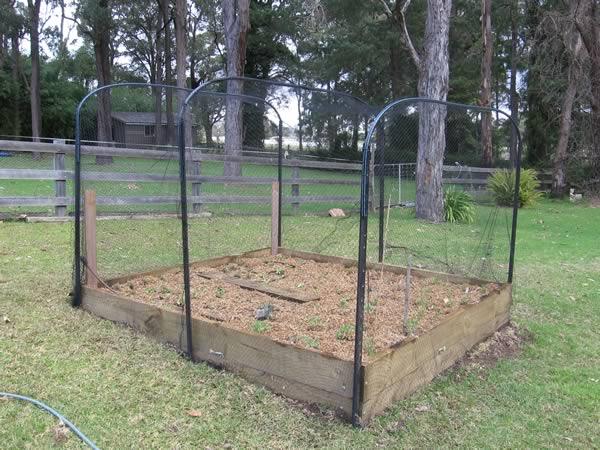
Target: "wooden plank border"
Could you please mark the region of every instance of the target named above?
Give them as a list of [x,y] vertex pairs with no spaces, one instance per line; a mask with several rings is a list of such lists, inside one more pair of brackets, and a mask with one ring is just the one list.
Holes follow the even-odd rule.
[[[351,414],[352,370],[352,363],[327,355],[274,341],[266,337],[231,329],[215,321],[193,318],[194,358],[235,372],[250,380],[264,385],[274,391],[298,400],[327,405],[346,415]],[[186,349],[185,333],[181,332],[182,319],[181,314],[122,297],[103,290],[86,287],[83,290],[82,308],[100,317],[130,326],[153,337],[162,342],[170,344],[182,350]]]
[[[233,329],[215,320],[193,318],[194,354],[195,358],[233,371],[276,392],[301,401],[324,404],[349,417],[352,404],[352,362],[326,354],[275,341],[267,337]],[[509,322],[512,299],[512,285],[499,283],[499,289],[491,293],[476,304],[462,306],[427,333],[380,352],[363,365],[363,380],[360,412],[362,423],[366,424],[396,401],[407,396],[453,365],[471,348]],[[101,317],[128,325],[186,351],[185,333],[181,333],[181,314],[124,297],[96,288],[84,287],[82,307]],[[267,248],[241,254],[218,257],[192,263],[192,267],[209,267],[237,261],[241,258],[268,256],[271,248]],[[336,263],[351,267],[356,265],[356,261],[349,259],[279,248],[277,253],[324,262]],[[448,281],[480,285],[488,281],[413,268],[413,275],[423,277],[434,277]],[[180,270],[180,265],[111,279],[106,284],[122,283],[134,278]],[[399,266],[384,265],[382,270],[403,274],[406,269]],[[380,269],[381,265],[372,263],[371,268]]]

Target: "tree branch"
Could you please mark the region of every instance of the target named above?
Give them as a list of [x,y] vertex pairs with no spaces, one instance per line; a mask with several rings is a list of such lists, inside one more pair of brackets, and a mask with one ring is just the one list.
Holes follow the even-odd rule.
[[411,55],[416,66],[419,68],[421,67],[421,59],[419,54],[414,46],[407,28],[405,15],[406,11],[411,4],[411,0],[405,0],[405,1],[400,10],[401,24],[404,33],[405,43]]

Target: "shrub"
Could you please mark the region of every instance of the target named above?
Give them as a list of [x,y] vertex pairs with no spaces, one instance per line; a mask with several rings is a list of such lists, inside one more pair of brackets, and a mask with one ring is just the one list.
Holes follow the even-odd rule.
[[456,222],[462,222],[469,223],[473,222],[475,214],[474,202],[472,196],[466,192],[452,188],[447,189],[444,193],[444,212],[446,221],[453,223]]
[[[488,180],[488,189],[493,193],[496,203],[500,206],[512,206],[514,199],[514,192],[516,171],[503,169],[494,173]],[[536,172],[532,169],[526,169],[521,171],[520,179],[519,200],[519,207],[525,207],[533,205],[542,193],[538,191],[540,184]]]

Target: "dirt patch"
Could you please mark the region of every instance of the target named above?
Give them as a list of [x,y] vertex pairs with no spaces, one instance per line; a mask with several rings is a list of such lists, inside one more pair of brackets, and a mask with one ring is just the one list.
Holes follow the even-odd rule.
[[[326,353],[348,360],[353,359],[353,348],[357,269],[332,263],[324,263],[281,255],[264,257],[242,258],[235,262],[212,268],[196,267],[191,270],[192,315],[224,323],[235,329],[267,335],[275,340]],[[364,343],[365,357],[397,344],[407,338],[403,333],[403,308],[405,293],[405,275],[371,270],[367,276],[368,298],[365,304],[365,330]],[[492,283],[480,286],[447,282],[436,278],[423,278],[412,276],[410,285],[409,334],[418,335],[425,333],[441,322],[443,318],[463,305],[477,303],[485,296],[499,289],[498,285]],[[156,276],[145,276],[112,286],[122,295],[172,310],[181,310],[183,299],[182,273],[175,272]],[[307,295],[318,296],[318,300],[301,303],[286,300],[254,290],[249,290],[222,280],[205,278],[206,274],[223,275],[273,288],[290,290]],[[267,320],[256,320],[257,310],[267,307],[271,317]]]
[[594,208],[600,208],[600,196],[596,196],[589,199],[589,205]]
[[[495,366],[499,360],[513,358],[519,355],[522,349],[527,342],[531,342],[532,336],[528,331],[517,328],[514,324],[509,323],[484,341],[479,344],[466,354],[464,358],[457,363],[455,367],[466,369],[466,373],[482,372],[486,369]],[[460,373],[457,373],[459,378],[461,377]]]

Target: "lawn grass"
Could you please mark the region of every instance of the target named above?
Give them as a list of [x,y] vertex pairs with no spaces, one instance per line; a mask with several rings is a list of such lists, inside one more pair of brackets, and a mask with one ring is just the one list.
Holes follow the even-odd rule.
[[[365,430],[356,430],[341,421],[306,414],[280,397],[224,371],[186,361],[173,350],[123,326],[104,321],[68,305],[71,274],[71,224],[0,223],[0,320],[0,339],[0,390],[29,395],[53,405],[102,448],[319,448],[494,447],[565,447],[592,448],[600,446],[597,428],[600,418],[600,247],[597,242],[600,210],[568,203],[544,201],[520,214],[513,314],[513,322],[533,335],[521,354],[482,371],[460,369],[446,373],[408,399],[399,402]],[[99,256],[103,276],[141,267],[177,263],[178,223],[163,221],[99,222]],[[0,399],[0,440],[3,448],[81,447],[73,435],[60,445],[53,436],[54,420],[29,405]],[[238,218],[234,221],[215,219],[210,224],[199,221],[192,224],[192,256],[197,259],[213,252],[231,253],[255,247],[268,240],[268,224],[263,218]],[[355,257],[358,232],[355,215],[341,222],[321,217],[286,218],[289,246]],[[389,223],[397,242],[408,238],[425,247],[433,231],[405,217],[400,209]],[[442,232],[462,243],[469,232],[468,225]],[[370,220],[371,241],[375,237],[376,221]],[[201,413],[197,418],[189,414],[191,410]]]

